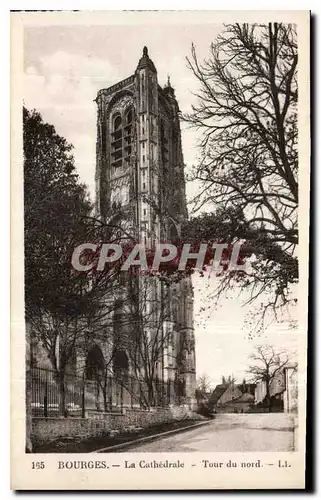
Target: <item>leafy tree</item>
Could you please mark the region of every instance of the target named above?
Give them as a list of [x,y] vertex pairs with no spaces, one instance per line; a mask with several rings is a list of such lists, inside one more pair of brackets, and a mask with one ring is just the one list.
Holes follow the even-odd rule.
[[24,139],[24,181],[25,233],[25,302],[27,319],[31,319],[40,307],[59,313],[62,307],[66,306],[66,292],[70,287],[70,259],[75,243],[87,234],[87,229],[84,223],[85,217],[90,215],[91,206],[86,194],[85,187],[79,183],[74,164],[72,153],[72,146],[63,138],[57,134],[53,126],[43,122],[40,114],[35,111],[28,111],[25,107],[23,111]]
[[294,299],[290,292],[298,278],[298,264],[296,250],[298,242],[298,223],[297,219],[298,193],[297,116],[297,63],[298,59],[295,26],[288,24],[270,23],[266,25],[250,24],[234,24],[226,26],[215,42],[211,44],[209,57],[201,63],[198,59],[195,46],[192,46],[191,57],[187,59],[189,67],[198,81],[197,103],[185,118],[193,127],[201,132],[200,151],[200,161],[194,169],[192,178],[201,184],[200,194],[195,198],[195,212],[206,206],[212,212],[193,216],[183,229],[183,237],[204,240],[208,239],[230,243],[240,239],[244,244],[243,255],[251,258],[250,271],[237,275],[232,273],[225,274],[216,292],[217,296],[234,287],[236,278],[241,289],[249,292],[248,304],[259,298],[264,301],[263,316],[269,308],[275,312]]
[[89,344],[101,336],[106,336],[106,326],[110,321],[113,308],[111,300],[106,303],[106,294],[110,300],[115,292],[118,270],[117,266],[107,268],[105,272],[98,273],[88,272],[78,272],[72,268],[71,257],[74,249],[81,243],[90,241],[98,244],[112,239],[119,215],[115,214],[110,224],[105,224],[93,217],[91,204],[88,198],[85,186],[80,183],[75,168],[71,145],[63,138],[57,134],[53,126],[43,122],[40,113],[23,109],[24,127],[24,195],[25,217],[25,305],[26,321],[30,328],[31,341],[35,338],[41,342],[47,352],[60,384],[61,396],[61,411],[65,412],[65,373],[76,349],[86,354]]
[[[71,272],[66,262],[71,246],[67,250],[63,235],[75,234],[76,221],[72,216],[74,206],[85,214],[89,214],[90,206],[83,187],[78,184],[70,145],[56,133],[54,127],[43,122],[40,114],[23,108],[23,143],[24,165],[24,237],[25,259],[25,304],[27,355],[27,424],[30,420],[30,375],[30,346],[36,338],[44,344],[46,338],[58,339],[58,326],[62,325],[61,312],[66,295],[65,290]],[[27,426],[27,444],[30,443],[30,426]],[[49,349],[49,354],[56,353],[55,349]]]

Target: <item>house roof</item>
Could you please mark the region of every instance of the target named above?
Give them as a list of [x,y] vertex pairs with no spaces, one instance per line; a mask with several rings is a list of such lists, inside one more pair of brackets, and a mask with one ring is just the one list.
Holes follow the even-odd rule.
[[212,391],[211,402],[214,404],[218,403],[217,402],[225,391],[226,391],[229,386],[229,384],[218,384],[215,388],[213,392]]
[[[234,402],[241,401],[239,402],[249,401],[253,401],[254,399],[256,384],[254,383],[248,383],[244,384],[238,384],[234,386],[243,394],[241,396],[233,400]],[[218,384],[213,391],[210,399],[211,403],[216,404],[227,389],[231,385],[228,383],[224,384]]]

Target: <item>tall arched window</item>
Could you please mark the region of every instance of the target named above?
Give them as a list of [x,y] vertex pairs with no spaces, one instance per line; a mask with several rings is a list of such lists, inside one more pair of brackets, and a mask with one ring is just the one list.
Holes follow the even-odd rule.
[[104,373],[105,368],[105,364],[104,357],[101,350],[99,346],[95,345],[89,350],[86,361],[86,378],[89,380],[99,380],[100,376]]
[[122,115],[119,112],[112,116],[111,148],[111,164],[115,172],[120,167],[129,167],[130,159],[132,153],[133,133],[133,128],[134,118],[133,107],[128,107]]
[[133,108],[131,107],[125,111],[125,117],[124,138],[124,156],[126,164],[126,166],[128,166],[130,161],[130,157],[132,153],[133,131]]
[[112,120],[111,149],[111,163],[113,168],[116,169],[122,166],[123,148],[123,138],[122,119],[120,114],[116,114],[118,115],[113,116]]

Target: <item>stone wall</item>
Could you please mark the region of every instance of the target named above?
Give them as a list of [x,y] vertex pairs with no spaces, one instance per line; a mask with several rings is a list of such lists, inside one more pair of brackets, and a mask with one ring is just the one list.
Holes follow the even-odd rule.
[[122,431],[131,426],[146,428],[153,425],[178,420],[200,418],[191,412],[185,407],[172,407],[170,408],[160,408],[148,410],[130,409],[126,409],[124,414],[97,412],[90,412],[86,418],[72,417],[68,418],[56,417],[51,417],[47,418],[41,417],[34,417],[32,423],[32,441],[40,443],[55,441],[59,438],[79,438],[84,439],[108,434],[109,430],[118,430]]
[[243,401],[237,402],[231,402],[221,406],[217,406],[215,409],[217,414],[218,413],[240,413],[249,412],[252,408],[252,403]]

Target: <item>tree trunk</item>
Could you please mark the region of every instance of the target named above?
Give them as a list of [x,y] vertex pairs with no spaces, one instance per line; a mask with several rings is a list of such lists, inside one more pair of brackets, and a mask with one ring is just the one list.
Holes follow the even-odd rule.
[[104,376],[104,384],[102,384],[103,401],[104,407],[104,411],[107,412],[108,412],[108,399],[107,395],[108,387],[108,380],[106,374]]
[[108,412],[108,405],[107,390],[106,385],[103,392],[104,407],[104,411],[107,412]]
[[95,394],[95,403],[96,409],[97,411],[101,411],[100,400],[100,386],[99,381],[97,378],[95,382],[96,387]]
[[268,408],[268,411],[271,412],[271,400],[270,391],[270,387],[269,382],[270,382],[267,378],[266,383],[266,400]]
[[153,388],[153,381],[149,381],[148,384],[148,403],[149,407],[151,407],[155,405],[154,391]]

